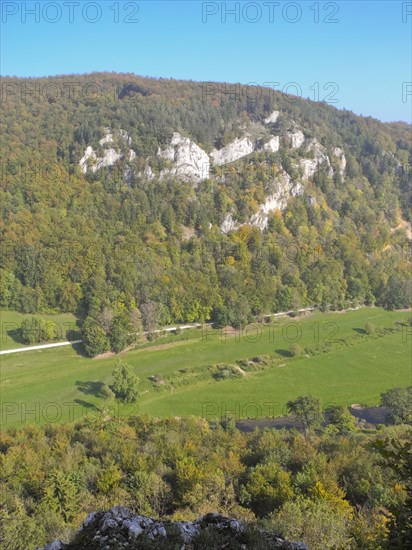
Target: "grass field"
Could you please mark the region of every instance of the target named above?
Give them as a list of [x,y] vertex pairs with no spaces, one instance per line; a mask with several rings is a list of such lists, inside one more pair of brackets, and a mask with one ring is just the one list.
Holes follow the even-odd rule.
[[[15,311],[7,310],[0,310],[1,337],[0,344],[0,350],[4,350],[24,347],[24,345],[19,339],[19,328],[22,322],[25,318],[29,318],[33,316],[32,314],[23,314]],[[54,322],[58,326],[59,341],[63,341],[67,339],[72,340],[80,339],[79,319],[73,314],[42,314],[37,316],[41,317],[48,321]]]
[[[210,417],[220,417],[226,410],[234,412],[238,418],[281,415],[286,401],[300,395],[310,393],[319,397],[324,404],[336,403],[349,405],[353,403],[372,405],[378,403],[380,392],[392,387],[411,385],[411,337],[401,330],[372,338],[362,334],[366,322],[372,322],[378,328],[395,328],[396,321],[405,322],[411,315],[407,312],[390,312],[377,308],[365,308],[344,313],[316,313],[299,319],[281,318],[272,325],[265,325],[246,334],[223,337],[211,330],[192,330],[173,341],[173,336],[168,336],[168,343],[159,340],[150,347],[130,351],[122,356],[134,369],[142,382],[142,395],[137,404],[129,405],[118,404],[112,414],[127,415],[139,412],[159,416],[203,415]],[[53,422],[73,420],[85,415],[98,413],[104,402],[99,396],[99,382],[112,382],[112,371],[119,357],[88,359],[82,355],[81,344],[71,347],[50,349],[0,356],[1,375],[2,422],[4,428],[31,422]],[[217,381],[208,375],[208,367],[213,364],[231,363],[264,354],[277,357],[277,364],[261,371],[249,372],[242,378]],[[333,344],[317,356],[290,358],[287,351],[291,341],[297,341],[301,347],[325,346],[336,339],[340,347],[336,350]],[[169,381],[165,388],[156,388],[147,381],[148,377],[159,373]]]

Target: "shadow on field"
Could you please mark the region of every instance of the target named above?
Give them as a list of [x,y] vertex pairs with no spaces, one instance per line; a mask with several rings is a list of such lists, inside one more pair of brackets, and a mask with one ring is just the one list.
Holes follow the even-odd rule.
[[21,338],[21,332],[20,328],[16,328],[16,329],[7,330],[7,337],[17,343],[24,344],[24,343]]
[[288,357],[288,358],[292,357],[292,353],[288,350],[282,349],[279,349],[275,350],[275,352],[283,357]]
[[99,411],[100,409],[94,404],[88,402],[81,399],[76,399],[73,401],[85,409],[91,409],[89,410]]
[[[277,429],[302,429],[301,423],[291,416],[282,416],[284,417],[271,418],[249,419],[243,419],[236,422],[236,427],[242,432],[251,432],[256,428],[262,429],[266,428]],[[391,425],[388,419],[389,408],[383,406],[373,407],[363,407],[360,405],[352,405],[349,409],[350,413],[354,416],[357,421],[358,428],[364,428],[373,427],[379,424]],[[326,426],[330,421],[330,414],[325,413],[325,420],[321,425]]]
[[98,381],[76,381],[75,384],[78,390],[83,393],[87,395],[93,395],[96,397],[102,397],[101,391],[105,383]]
[[362,328],[353,328],[353,331],[357,332],[359,334],[363,334],[361,335],[367,334],[366,330]]

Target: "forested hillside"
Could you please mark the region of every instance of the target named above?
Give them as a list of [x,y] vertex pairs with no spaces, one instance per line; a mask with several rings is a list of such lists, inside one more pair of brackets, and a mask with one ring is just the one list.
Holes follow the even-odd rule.
[[[343,419],[323,433],[305,437],[296,431],[257,430],[249,434],[240,433],[230,421],[209,424],[205,419],[159,419],[138,417],[122,422],[94,417],[75,424],[38,426],[30,425],[1,435],[2,478],[1,547],[12,550],[32,550],[56,538],[67,541],[89,513],[117,505],[128,506],[132,512],[157,518],[188,521],[210,512],[219,512],[265,528],[290,540],[304,540],[311,550],[354,549],[375,550],[408,548],[411,522],[410,429],[407,425],[384,427],[378,432],[354,431]],[[232,548],[243,548],[230,539],[217,544],[217,539],[201,540],[195,549],[222,548],[225,541]],[[127,548],[181,548],[182,544],[139,544],[139,540]],[[93,540],[96,545],[78,546],[74,548],[103,548],[97,535]],[[123,548],[120,540],[109,547]],[[259,540],[255,533],[256,548]]]
[[132,75],[93,74],[36,79],[2,78],[0,236],[2,244],[0,305],[26,312],[78,311],[95,317],[106,307],[118,311],[140,309],[160,323],[212,320],[237,324],[247,321],[252,315],[313,305],[338,308],[357,303],[377,303],[394,309],[410,306],[410,257],[408,241],[410,210],[411,127],[404,123],[385,124],[319,103],[291,97],[264,88],[143,78]]

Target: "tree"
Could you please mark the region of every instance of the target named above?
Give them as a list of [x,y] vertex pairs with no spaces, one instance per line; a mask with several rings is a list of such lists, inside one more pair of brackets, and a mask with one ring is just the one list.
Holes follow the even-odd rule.
[[400,549],[410,547],[412,536],[412,443],[409,441],[400,441],[395,438],[391,439],[387,438],[384,440],[378,440],[372,445],[382,457],[383,465],[391,469],[402,484],[406,492],[406,497],[403,501],[392,504],[392,508],[395,513],[392,519],[390,527],[390,543],[389,548]]
[[132,369],[127,363],[120,361],[119,360],[113,373],[114,379],[113,389],[116,397],[126,402],[135,402],[138,397],[138,393],[139,379]]
[[92,357],[106,352],[110,350],[110,342],[103,327],[92,317],[87,317],[84,322],[82,328],[82,336],[84,349],[87,356]]
[[220,305],[213,308],[211,315],[211,321],[214,327],[218,329],[226,327],[229,323],[229,316],[226,306]]
[[330,409],[330,423],[335,426],[340,434],[346,434],[355,429],[355,419],[347,407],[338,405],[335,406]]
[[261,517],[273,511],[293,496],[293,491],[291,483],[291,473],[284,471],[277,463],[271,462],[267,464],[259,464],[250,471],[247,481],[243,489],[241,498],[245,504],[249,504],[251,508],[257,515]]
[[323,420],[323,414],[321,410],[320,402],[318,398],[308,395],[310,396],[301,396],[293,401],[288,401],[287,406],[287,410],[301,422],[306,435],[308,435],[311,430],[317,428]]
[[381,405],[386,406],[389,410],[388,420],[396,424],[407,423],[412,423],[412,386],[405,388],[396,388],[390,389],[385,392],[381,393]]
[[250,306],[248,300],[245,296],[240,296],[238,300],[234,304],[231,313],[231,323],[234,328],[239,329],[245,327],[251,319],[251,311]]
[[109,335],[111,349],[116,353],[118,353],[127,347],[133,340],[133,327],[131,322],[129,313],[126,310],[115,317],[114,318],[111,324]]
[[412,303],[412,288],[410,278],[405,276],[403,277],[399,275],[393,275],[389,279],[381,300],[383,306],[388,309],[392,310],[405,308],[407,307],[411,307]]
[[277,514],[271,515],[271,528],[289,540],[302,540],[312,549],[318,550],[322,549],[351,548],[349,527],[350,511],[331,505],[331,502],[325,499],[319,499],[313,500],[300,496],[294,500],[288,500]]
[[158,304],[152,300],[147,300],[142,304],[140,309],[142,315],[143,325],[146,331],[151,335],[158,326],[160,314]]
[[374,324],[370,322],[369,322],[365,324],[365,330],[366,334],[370,335],[373,334],[376,330],[376,328]]
[[142,315],[140,311],[137,307],[135,307],[131,309],[130,314],[130,320],[132,328],[133,334],[134,339],[137,339],[140,335],[143,329],[142,319]]
[[112,309],[107,307],[104,307],[100,313],[98,314],[97,319],[100,324],[103,328],[107,335],[109,333],[114,316],[114,313]]

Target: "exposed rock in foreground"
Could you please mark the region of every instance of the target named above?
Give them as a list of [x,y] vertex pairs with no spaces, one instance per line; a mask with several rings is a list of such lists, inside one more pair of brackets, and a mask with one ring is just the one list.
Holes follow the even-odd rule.
[[270,533],[244,526],[240,521],[212,513],[206,515],[193,522],[184,522],[180,521],[170,522],[155,520],[151,518],[133,514],[125,507],[119,506],[113,508],[107,512],[100,512],[89,515],[82,527],[69,544],[56,541],[46,546],[44,550],[119,550],[124,548],[130,550],[145,549],[192,550],[205,550],[226,548],[247,550],[252,549],[259,549],[309,550],[307,546],[300,542],[287,542]]

